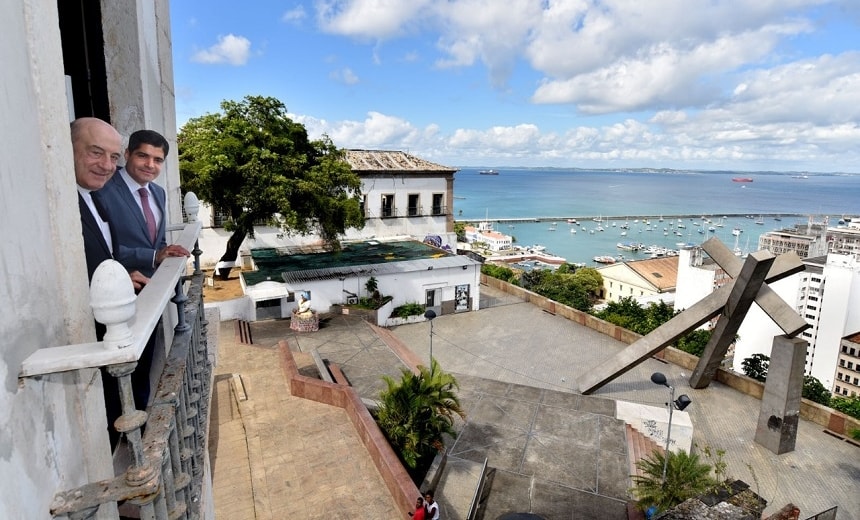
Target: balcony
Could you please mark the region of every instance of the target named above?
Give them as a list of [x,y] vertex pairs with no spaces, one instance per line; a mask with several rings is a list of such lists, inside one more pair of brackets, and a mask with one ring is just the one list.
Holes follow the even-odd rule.
[[[120,467],[112,478],[85,484],[73,489],[57,490],[51,508],[51,515],[76,520],[117,516],[117,505],[122,504],[122,514],[152,519],[205,518],[212,516],[204,510],[211,505],[211,498],[204,496],[210,479],[206,452],[212,376],[202,298],[203,276],[199,262],[201,251],[196,246],[201,227],[197,219],[196,197],[189,193],[185,205],[190,223],[170,229],[176,232],[173,243],[181,244],[194,254],[193,270],[189,272],[186,258],[168,258],[159,267],[149,283],[136,297],[124,269],[115,261],[106,261],[96,270],[91,285],[91,299],[94,303],[93,314],[108,328],[102,342],[41,348],[23,361],[20,377],[27,378],[56,373],[103,367],[104,377],[116,377],[121,414],[113,425],[123,438],[114,454],[114,467]],[[132,374],[151,336],[156,337],[155,350],[161,353],[152,364],[159,374],[147,410],[135,409]],[[106,437],[95,424],[88,435]],[[122,454],[128,462],[118,463]]]

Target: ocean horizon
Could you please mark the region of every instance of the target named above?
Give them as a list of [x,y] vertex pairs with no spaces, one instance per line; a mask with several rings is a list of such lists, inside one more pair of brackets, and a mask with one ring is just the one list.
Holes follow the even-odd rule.
[[[675,249],[681,244],[698,244],[715,235],[730,248],[736,247],[746,252],[757,250],[758,238],[764,232],[828,218],[832,226],[840,218],[860,215],[860,174],[844,173],[717,171],[659,169],[624,169],[602,170],[567,168],[497,168],[499,175],[480,175],[481,168],[463,168],[454,175],[454,220],[476,222],[486,219],[496,223],[496,230],[515,237],[515,245],[525,246],[542,245],[550,252],[566,258],[568,262],[593,264],[594,256],[623,255],[625,259],[647,258],[647,254],[619,250],[617,243],[631,242]],[[542,219],[538,222],[506,222],[510,219]],[[591,218],[605,219],[600,232]],[[750,178],[750,182],[732,182],[735,177]],[[567,218],[579,219],[578,225],[568,224]],[[647,225],[641,217],[653,217]],[[737,236],[731,234],[734,228],[741,229]],[[619,229],[625,222],[630,229]]]

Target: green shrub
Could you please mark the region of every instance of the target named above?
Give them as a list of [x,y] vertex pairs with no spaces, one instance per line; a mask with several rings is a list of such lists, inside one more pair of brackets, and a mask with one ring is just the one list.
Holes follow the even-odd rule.
[[410,302],[397,307],[392,310],[391,317],[403,318],[407,318],[410,316],[414,316],[423,314],[425,309],[423,305],[414,302]]

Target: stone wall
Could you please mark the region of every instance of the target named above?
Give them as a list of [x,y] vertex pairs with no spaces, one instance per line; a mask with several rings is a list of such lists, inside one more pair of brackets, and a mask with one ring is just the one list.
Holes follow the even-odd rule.
[[[626,344],[631,344],[642,336],[633,332],[605,321],[583,312],[504,281],[481,274],[481,283],[520,298],[544,310],[600,332]],[[860,429],[860,420],[804,398],[801,403],[801,418],[812,422],[840,435],[847,436],[852,429]],[[756,380],[729,370],[719,368],[716,375],[716,380],[742,393],[761,399],[764,391],[764,384]],[[667,347],[653,356],[692,371],[696,366],[699,358],[672,347]]]

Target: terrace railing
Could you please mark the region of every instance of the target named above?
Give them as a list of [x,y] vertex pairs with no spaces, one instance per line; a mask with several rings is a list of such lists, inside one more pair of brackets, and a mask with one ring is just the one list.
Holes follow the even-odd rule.
[[[197,198],[189,193],[184,201],[189,223],[179,227],[177,243],[192,251],[194,262],[190,275],[186,258],[168,258],[161,264],[149,283],[136,297],[125,269],[111,259],[100,265],[93,277],[90,288],[94,315],[108,327],[102,342],[39,349],[23,362],[21,377],[34,377],[51,373],[100,367],[117,380],[122,414],[114,423],[115,430],[125,436],[124,448],[131,454],[131,462],[126,469],[112,478],[61,491],[55,495],[51,508],[51,515],[76,520],[93,518],[104,504],[119,504],[138,509],[140,519],[193,519],[205,517],[204,480],[212,479],[205,470],[212,374],[207,344],[202,292],[204,278],[199,263],[201,252],[197,246],[201,225],[197,220]],[[135,409],[131,376],[150,337],[162,321],[176,324],[157,337],[156,350],[164,353],[163,367],[152,368],[161,372],[147,411]],[[100,517],[117,508],[106,508]]]

